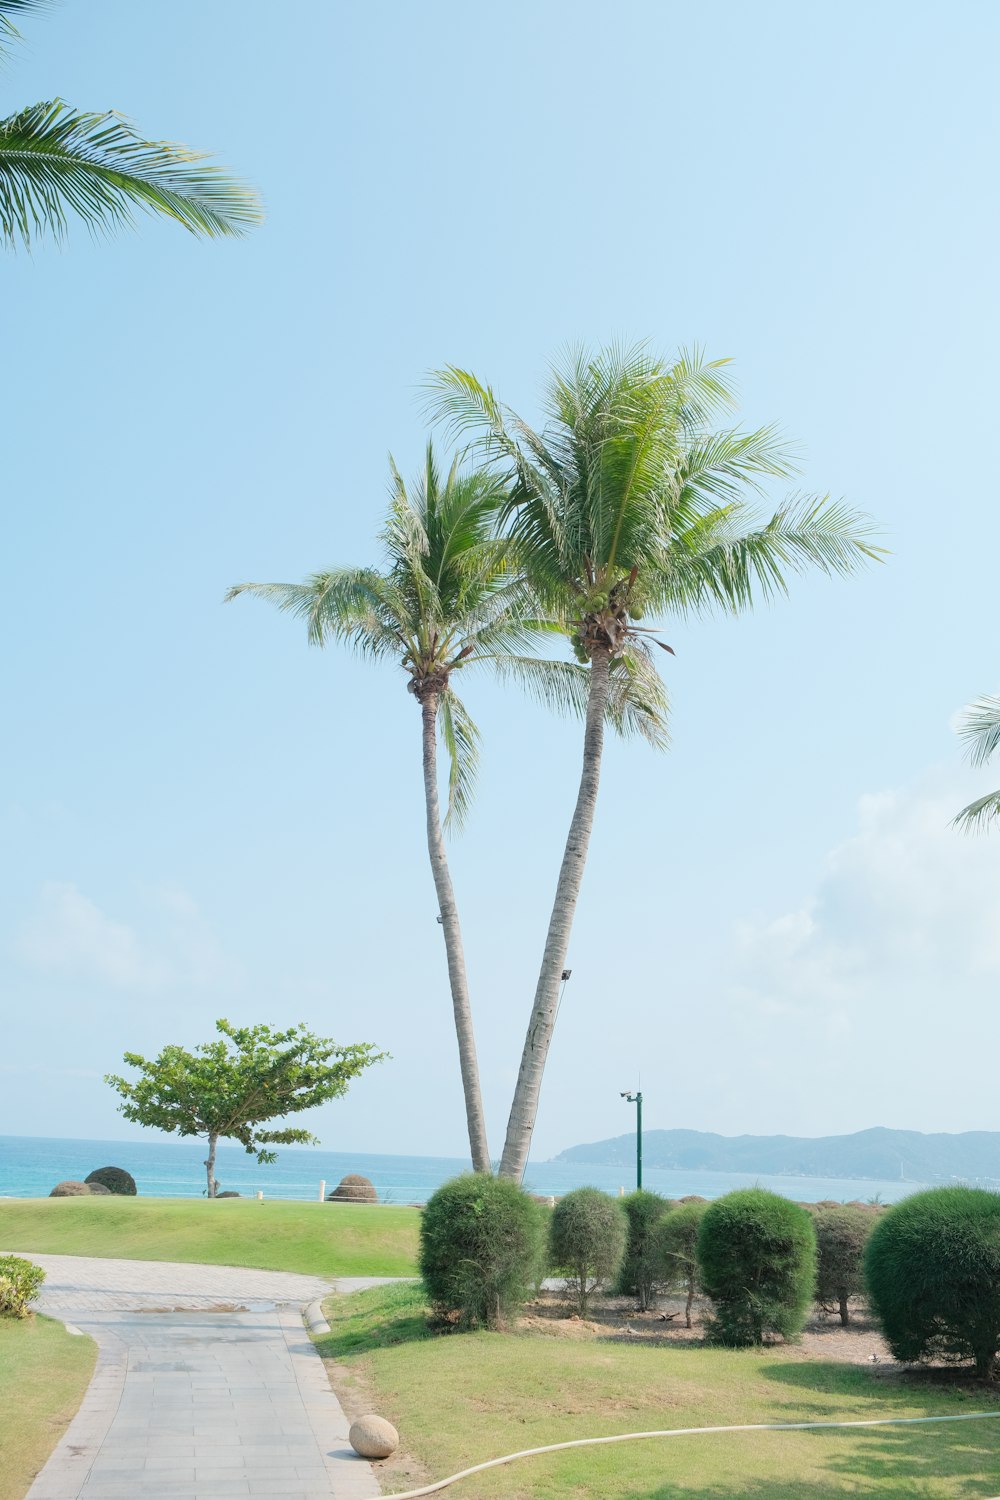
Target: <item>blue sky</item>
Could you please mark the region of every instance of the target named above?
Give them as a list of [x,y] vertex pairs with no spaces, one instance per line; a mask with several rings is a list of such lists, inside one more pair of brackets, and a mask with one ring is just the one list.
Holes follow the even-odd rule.
[[[416,394],[425,370],[451,361],[472,368],[531,417],[548,360],[569,342],[646,337],[665,352],[694,341],[735,361],[747,424],[775,420],[800,445],[804,488],[842,496],[879,520],[893,557],[856,581],[796,580],[788,600],[740,621],[670,622],[674,747],[665,757],[633,745],[612,748],[535,1143],[538,1157],[630,1127],[619,1093],[642,1077],[648,1126],[817,1134],[881,1124],[934,1130],[992,1128],[1000,943],[1000,841],[959,839],[950,815],[1000,777],[962,767],[955,711],[1000,682],[994,586],[998,530],[994,467],[999,13],[989,4],[522,3],[505,6],[297,3],[280,14],[256,0],[69,1],[23,24],[28,41],[0,80],[9,109],[59,93],[80,107],[128,112],[146,133],[208,148],[261,188],[268,223],[243,242],[201,244],[164,222],[97,244],[85,234],[5,260],[7,576],[3,592],[5,772],[0,800],[0,987],[4,1000],[0,1134],[128,1134],[101,1079],[123,1052],[209,1039],[213,1019],[306,1021],[325,1035],[378,1042],[395,1058],[314,1117],[328,1149],[460,1153],[464,1128],[440,937],[422,837],[418,717],[397,676],[306,646],[300,629],[253,600],[221,605],[228,584],[374,558],[390,451],[411,473],[426,440]],[[486,737],[482,792],[467,834],[453,846],[494,1148],[498,1154],[577,772],[579,731],[482,681],[467,694]]]

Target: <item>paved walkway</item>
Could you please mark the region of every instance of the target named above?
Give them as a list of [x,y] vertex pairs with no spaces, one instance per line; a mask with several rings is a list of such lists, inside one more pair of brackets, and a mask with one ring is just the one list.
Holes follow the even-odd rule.
[[301,1307],[334,1289],[353,1290],[368,1279],[336,1281],[284,1273],[218,1267],[26,1254],[48,1272],[39,1308],[95,1338],[100,1348],[96,1372],[79,1412],[29,1492],[28,1500],[222,1500],[235,1496],[264,1500],[374,1500],[380,1493],[372,1468],[348,1447],[348,1423],[302,1324]]

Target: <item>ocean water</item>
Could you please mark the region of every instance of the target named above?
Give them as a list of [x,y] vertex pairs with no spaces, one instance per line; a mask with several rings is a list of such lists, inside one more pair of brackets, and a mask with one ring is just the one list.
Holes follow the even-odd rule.
[[[57,1182],[68,1179],[82,1180],[94,1169],[108,1165],[121,1166],[134,1176],[140,1195],[156,1197],[197,1197],[205,1193],[204,1142],[152,1139],[113,1142],[8,1136],[0,1138],[0,1197],[46,1197]],[[262,1167],[238,1146],[220,1144],[215,1172],[223,1190],[234,1190],[246,1196],[262,1190],[268,1198],[316,1200],[323,1180],[328,1193],[347,1173],[360,1173],[372,1181],[382,1202],[421,1205],[442,1182],[470,1167],[470,1159],[342,1153],[305,1149],[281,1149],[276,1164]],[[913,1182],[667,1170],[644,1167],[643,1186],[672,1199],[693,1194],[712,1199],[739,1187],[759,1185],[801,1202],[867,1200],[877,1196],[882,1202],[891,1203],[927,1185]],[[530,1191],[556,1197],[580,1186],[594,1186],[612,1193],[635,1188],[634,1174],[622,1167],[574,1162],[530,1162],[523,1182]]]

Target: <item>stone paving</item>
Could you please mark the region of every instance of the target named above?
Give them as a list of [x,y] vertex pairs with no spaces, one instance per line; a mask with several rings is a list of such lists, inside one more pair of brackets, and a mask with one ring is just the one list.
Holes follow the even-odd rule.
[[371,1467],[348,1447],[348,1422],[302,1324],[301,1307],[336,1288],[348,1291],[378,1279],[355,1278],[338,1282],[291,1274],[230,1268],[27,1254],[48,1273],[39,1308],[95,1338],[99,1347],[97,1370],[78,1414],[29,1491],[28,1500],[226,1500],[232,1496],[282,1500],[372,1500],[381,1493]]

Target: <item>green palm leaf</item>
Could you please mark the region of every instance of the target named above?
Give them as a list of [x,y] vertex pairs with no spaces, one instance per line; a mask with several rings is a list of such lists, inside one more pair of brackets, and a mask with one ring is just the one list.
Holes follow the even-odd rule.
[[10,19],[11,15],[19,16],[30,10],[43,10],[49,8],[50,0],[0,0],[0,59],[8,52],[11,46],[21,40],[21,35],[14,22]]
[[1000,791],[996,791],[978,799],[964,808],[953,820],[954,825],[963,831],[970,832],[983,831],[1000,817]]
[[867,517],[825,497],[795,497],[761,524],[747,508],[737,503],[704,514],[673,540],[650,589],[650,597],[659,607],[682,613],[699,613],[717,606],[733,614],[752,606],[757,596],[766,600],[788,592],[787,575],[815,568],[828,574],[846,576],[858,571],[866,562],[883,558],[886,551],[872,540],[877,532]]
[[[966,756],[973,766],[983,766],[1000,747],[1000,696],[983,696],[969,707],[959,728],[959,733],[966,745]],[[1000,790],[983,796],[967,806],[953,820],[954,826],[968,832],[983,831],[1000,817]]]
[[464,826],[471,806],[478,777],[480,733],[453,688],[449,687],[439,697],[438,724],[442,741],[449,757],[448,799],[444,825],[446,830],[459,832]]
[[69,214],[75,214],[94,232],[134,224],[137,210],[165,215],[197,235],[207,237],[240,235],[263,218],[256,191],[209,162],[204,154],[173,143],[144,141],[127,120],[115,113],[96,114],[77,111],[60,99],[33,105],[0,122],[0,233],[7,245],[28,245],[47,232],[61,239],[67,231]]
[[959,728],[960,737],[966,742],[966,755],[973,766],[981,766],[986,763],[1000,746],[1000,697],[984,696],[969,707]]

